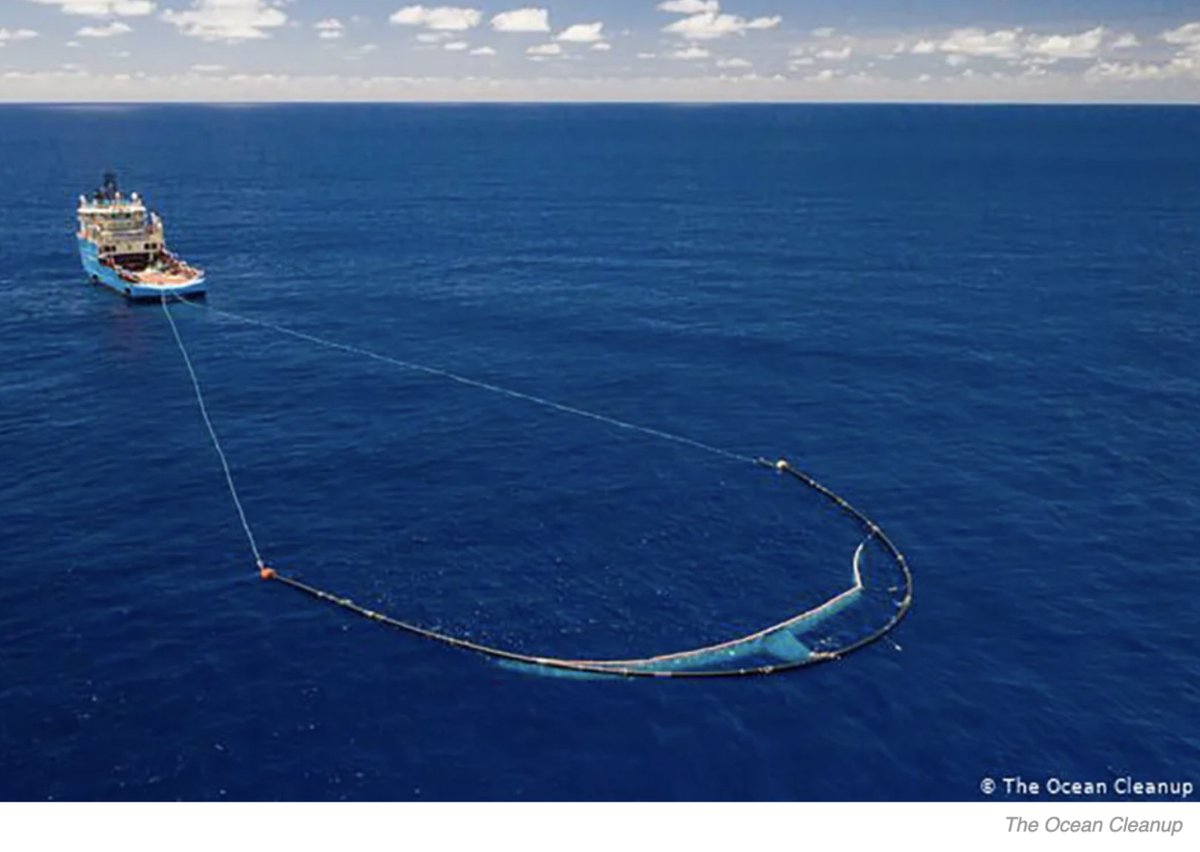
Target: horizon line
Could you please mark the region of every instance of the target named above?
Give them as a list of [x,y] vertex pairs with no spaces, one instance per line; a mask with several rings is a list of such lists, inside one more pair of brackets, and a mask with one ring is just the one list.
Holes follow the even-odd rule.
[[0,100],[0,107],[27,106],[710,106],[892,106],[999,107],[1025,106],[1030,107],[1165,107],[1200,108],[1200,101],[1158,100],[1133,101],[1129,100],[1067,100],[1061,101],[1039,100],[918,100],[914,99],[868,100],[731,99],[715,100],[648,99],[553,99],[531,100],[475,99],[414,99],[353,100],[341,99],[220,100],[200,99],[154,100]]

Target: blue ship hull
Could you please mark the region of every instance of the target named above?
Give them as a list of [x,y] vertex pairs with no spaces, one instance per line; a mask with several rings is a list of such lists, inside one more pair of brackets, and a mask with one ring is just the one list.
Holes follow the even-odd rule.
[[96,244],[82,238],[77,238],[82,266],[92,282],[109,288],[133,300],[159,299],[164,295],[182,298],[202,296],[206,291],[206,280],[203,274],[194,280],[180,285],[152,285],[140,284],[122,279],[116,270],[99,262]]

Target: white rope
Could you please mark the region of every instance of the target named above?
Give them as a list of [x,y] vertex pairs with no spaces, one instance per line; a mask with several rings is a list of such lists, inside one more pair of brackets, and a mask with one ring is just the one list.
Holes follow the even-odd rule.
[[208,412],[198,380],[190,358],[167,304],[166,296],[164,294],[161,301],[163,310],[167,318],[190,377],[201,414],[221,463],[229,491],[258,566],[263,569],[264,564],[242,505],[224,452]]
[[[554,410],[604,423],[617,428],[634,431],[701,450],[735,461],[757,464],[757,459],[739,453],[723,449],[688,437],[632,423],[572,406],[468,377],[439,368],[396,358],[358,347],[329,340],[269,322],[206,306],[208,311],[326,347],[357,355],[406,369],[440,377],[464,385],[481,389],[538,405]],[[195,307],[201,307],[190,302],[184,302]]]

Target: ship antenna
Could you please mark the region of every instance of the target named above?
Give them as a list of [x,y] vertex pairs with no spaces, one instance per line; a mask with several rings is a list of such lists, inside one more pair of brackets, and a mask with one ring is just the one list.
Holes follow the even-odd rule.
[[109,171],[104,173],[103,178],[102,193],[105,198],[109,200],[115,200],[118,193],[118,186],[116,172]]

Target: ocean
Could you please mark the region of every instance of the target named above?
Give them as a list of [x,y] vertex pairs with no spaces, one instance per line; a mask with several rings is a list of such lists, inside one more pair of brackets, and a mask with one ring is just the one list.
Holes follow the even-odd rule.
[[[0,685],[0,799],[113,800],[975,800],[1010,797],[1003,780],[1200,782],[1200,573],[1196,565],[1200,508],[1200,109],[1183,107],[258,105],[0,107]],[[260,582],[161,306],[132,305],[84,280],[73,239],[75,199],[110,169],[164,217],[169,245],[209,274],[207,305],[753,456],[789,459],[867,512],[904,551],[915,575],[914,609],[890,638],[826,665],[774,676],[697,681],[549,677],[429,643]],[[279,569],[402,619],[535,654],[637,656],[718,641],[776,622],[845,588],[857,530],[773,473],[668,441],[271,333],[204,307],[173,307],[263,555]]]

